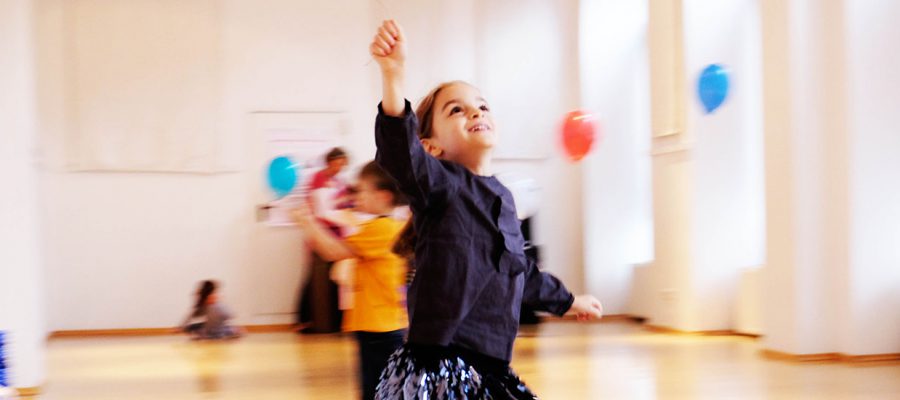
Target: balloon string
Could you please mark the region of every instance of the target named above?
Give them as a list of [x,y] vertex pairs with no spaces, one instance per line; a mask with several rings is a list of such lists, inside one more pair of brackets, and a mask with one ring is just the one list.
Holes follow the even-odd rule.
[[[390,13],[390,11],[386,5],[380,0],[376,0],[376,2],[379,7],[380,20],[385,20]],[[370,57],[368,61],[364,64],[364,68],[371,64],[374,59],[375,58]]]
[[376,0],[376,3],[380,6],[380,10],[381,18],[382,20],[386,19],[387,15],[390,14],[387,6],[384,4],[382,0]]

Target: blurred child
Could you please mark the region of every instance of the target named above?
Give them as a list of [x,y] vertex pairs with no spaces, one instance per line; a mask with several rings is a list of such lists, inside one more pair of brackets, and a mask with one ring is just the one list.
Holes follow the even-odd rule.
[[[329,279],[334,264],[323,259],[313,252],[310,258],[308,273],[301,285],[296,312],[296,325],[299,333],[331,333],[339,331],[341,326],[342,313],[339,307],[339,290],[337,285]],[[314,175],[309,185],[308,201],[314,215],[336,235],[341,235],[341,225],[333,220],[337,215],[339,210],[348,207],[347,184],[341,179],[341,172],[347,167],[349,160],[347,153],[339,147],[335,147],[325,155],[326,166]]]
[[390,355],[402,345],[407,324],[407,314],[404,306],[405,296],[405,261],[392,252],[392,248],[405,222],[392,217],[395,207],[401,202],[402,196],[392,179],[374,162],[370,162],[360,170],[355,198],[356,210],[376,216],[372,219],[361,223],[357,231],[349,235],[343,240],[338,238],[306,209],[295,210],[294,217],[306,234],[310,247],[324,259],[334,261],[355,258],[353,306],[344,314],[343,330],[354,332],[359,345],[362,399],[373,400],[379,376],[384,368]]
[[196,293],[196,301],[192,311],[181,325],[181,330],[191,335],[192,339],[231,339],[243,336],[240,328],[229,325],[228,322],[233,316],[219,301],[217,293],[217,282],[210,280],[204,280],[200,284]]

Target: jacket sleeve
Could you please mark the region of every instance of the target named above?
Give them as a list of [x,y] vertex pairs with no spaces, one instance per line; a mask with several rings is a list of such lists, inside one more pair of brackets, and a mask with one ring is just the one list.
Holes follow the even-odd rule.
[[426,152],[418,138],[418,122],[408,99],[405,103],[404,115],[400,117],[387,116],[379,103],[375,127],[375,140],[377,148],[375,160],[388,174],[392,176],[409,200],[414,209],[423,209],[435,202],[448,199],[455,190],[453,174],[446,165]]
[[536,259],[529,255],[528,258],[528,265],[525,274],[525,280],[523,298],[523,303],[527,304],[537,309],[549,312],[559,316],[565,314],[569,309],[574,301],[574,297],[560,280],[549,273],[540,271]]

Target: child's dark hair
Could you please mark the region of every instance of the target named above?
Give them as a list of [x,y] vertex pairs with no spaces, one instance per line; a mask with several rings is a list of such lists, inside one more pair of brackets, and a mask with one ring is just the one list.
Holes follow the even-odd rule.
[[[416,235],[412,218],[409,219],[392,247],[392,252],[401,257],[410,261],[414,258],[416,241]],[[409,268],[413,268],[411,261],[409,267]]]
[[466,82],[457,80],[441,83],[426,94],[420,101],[416,108],[416,117],[419,122],[417,135],[421,139],[431,138],[433,134],[432,129],[435,101],[438,94],[447,87],[457,84],[471,85]]
[[325,157],[325,161],[328,162],[338,159],[343,158],[347,158],[347,154],[343,149],[339,147],[335,147],[328,152]]
[[377,190],[387,191],[391,193],[393,198],[393,205],[396,206],[407,204],[406,198],[397,185],[394,179],[386,172],[374,161],[371,161],[363,166],[359,173],[359,178],[371,181]]
[[206,304],[209,298],[215,291],[218,286],[215,281],[209,280],[205,280],[201,282],[196,294],[197,298],[192,315],[196,317],[204,314],[206,308]]

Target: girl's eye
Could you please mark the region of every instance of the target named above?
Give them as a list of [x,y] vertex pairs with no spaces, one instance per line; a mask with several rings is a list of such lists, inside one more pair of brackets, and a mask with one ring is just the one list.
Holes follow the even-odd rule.
[[490,111],[489,107],[486,105],[482,105],[480,108],[481,110],[486,112]]
[[462,111],[462,108],[458,106],[456,106],[452,108],[450,113],[451,115]]

